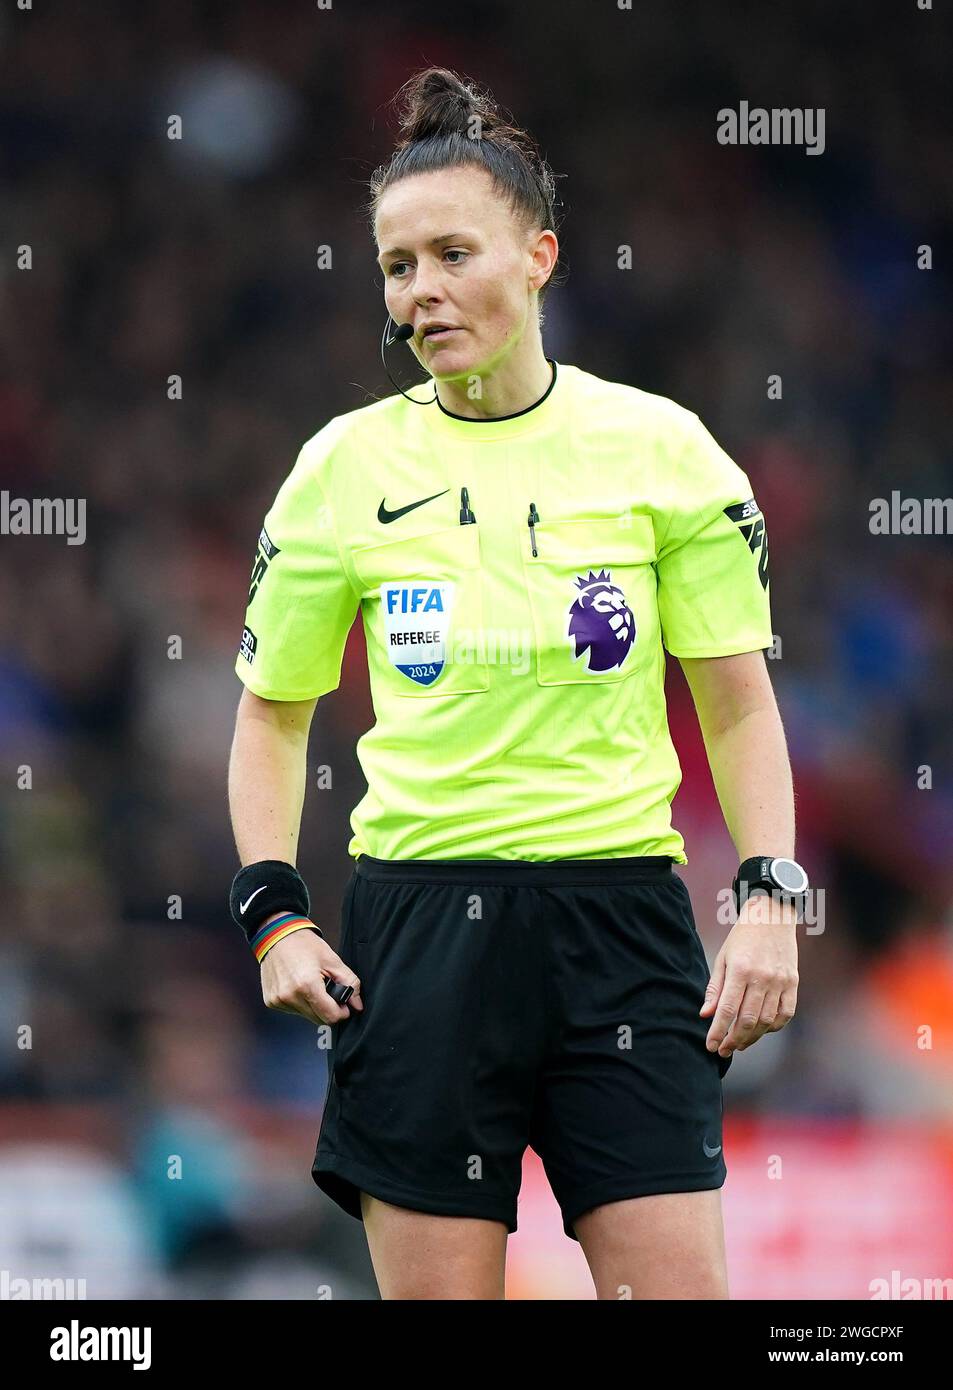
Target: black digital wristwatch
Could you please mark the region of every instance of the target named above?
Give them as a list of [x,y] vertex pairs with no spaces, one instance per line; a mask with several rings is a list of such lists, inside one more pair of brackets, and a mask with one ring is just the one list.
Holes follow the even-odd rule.
[[763,855],[751,857],[745,860],[740,866],[732,886],[737,913],[748,898],[756,892],[762,892],[781,902],[794,904],[798,917],[802,917],[809,885],[809,878],[804,868],[793,859]]

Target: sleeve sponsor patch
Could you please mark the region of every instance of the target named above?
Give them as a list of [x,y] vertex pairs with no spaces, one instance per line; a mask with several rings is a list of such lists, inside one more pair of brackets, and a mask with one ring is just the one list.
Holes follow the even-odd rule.
[[252,572],[247,602],[251,604],[266,573],[270,562],[280,551],[268,535],[266,529],[262,527],[260,534]]
[[257,637],[249,627],[243,628],[239,652],[240,656],[243,657],[250,665],[254,662],[257,646]]
[[725,513],[731,521],[738,523],[749,519],[760,514],[760,508],[753,497],[744,502],[735,504],[725,508]]
[[748,544],[753,556],[761,548],[758,566],[758,572],[762,587],[766,589],[769,581],[769,564],[768,545],[763,516],[756,500],[752,497],[746,501],[728,506],[724,510],[724,514],[736,525]]

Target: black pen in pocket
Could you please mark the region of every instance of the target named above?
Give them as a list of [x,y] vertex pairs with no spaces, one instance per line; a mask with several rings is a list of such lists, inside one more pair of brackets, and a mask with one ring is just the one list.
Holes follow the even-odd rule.
[[536,544],[535,525],[540,521],[540,517],[538,513],[534,502],[531,501],[528,519],[528,524],[532,548],[532,553],[533,557],[538,557],[538,552]]

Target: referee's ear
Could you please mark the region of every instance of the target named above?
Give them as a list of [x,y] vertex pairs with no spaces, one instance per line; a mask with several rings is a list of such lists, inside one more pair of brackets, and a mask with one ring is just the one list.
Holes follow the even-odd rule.
[[533,267],[530,279],[530,289],[540,294],[539,306],[541,311],[543,294],[553,276],[559,255],[559,245],[557,237],[552,230],[546,229],[537,235],[536,243],[531,252]]

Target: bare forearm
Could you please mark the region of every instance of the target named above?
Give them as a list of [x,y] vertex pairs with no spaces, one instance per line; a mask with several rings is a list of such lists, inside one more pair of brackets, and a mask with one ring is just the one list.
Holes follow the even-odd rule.
[[279,859],[295,865],[306,783],[307,729],[290,730],[249,714],[240,715],[236,723],[229,764],[228,791],[232,828],[240,860],[243,865],[266,859]]
[[795,857],[795,815],[792,776],[784,731],[776,705],[772,702],[749,712],[734,724],[706,739],[707,754],[718,798],[740,862],[751,856],[768,853],[785,857]]

